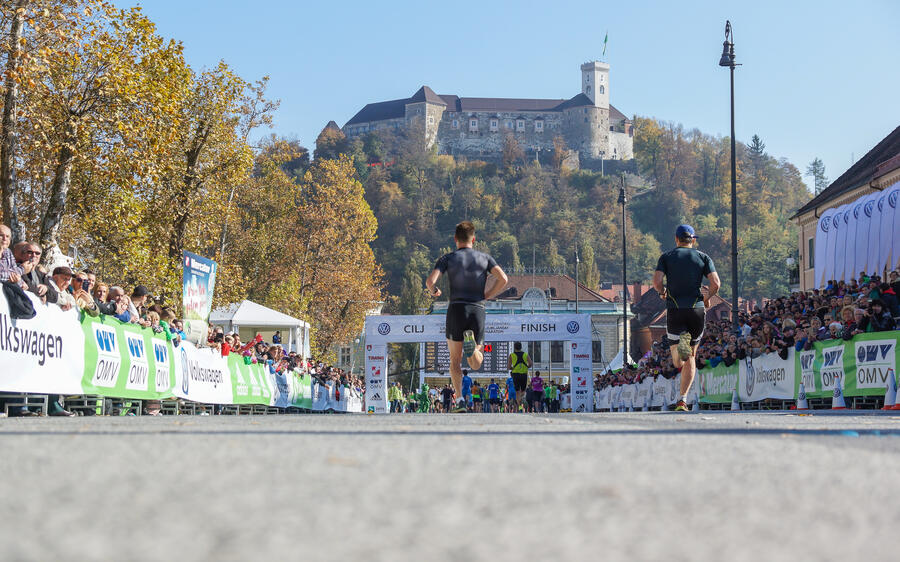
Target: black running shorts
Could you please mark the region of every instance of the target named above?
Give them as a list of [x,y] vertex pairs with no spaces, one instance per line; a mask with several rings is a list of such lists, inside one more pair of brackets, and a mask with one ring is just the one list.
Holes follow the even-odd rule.
[[446,315],[446,320],[445,335],[448,340],[462,342],[463,340],[463,333],[467,330],[473,330],[477,344],[482,344],[484,340],[485,314],[485,310],[483,306],[467,303],[451,303],[448,307]]
[[686,332],[690,333],[691,337],[691,345],[696,345],[699,341],[704,331],[705,319],[705,308],[677,308],[677,309],[667,309],[667,335],[669,342],[673,345],[678,343],[680,334]]
[[525,392],[527,385],[527,380],[528,376],[527,373],[512,373],[514,387],[517,393]]

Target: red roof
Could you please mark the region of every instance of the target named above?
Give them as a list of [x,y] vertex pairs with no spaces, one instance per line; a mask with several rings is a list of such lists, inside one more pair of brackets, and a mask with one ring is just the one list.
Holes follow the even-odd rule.
[[[531,287],[535,287],[545,291],[551,289],[552,299],[575,301],[575,280],[568,275],[556,274],[539,274],[533,275],[525,274],[523,275],[509,275],[509,281],[505,289],[496,299],[515,300],[521,299],[525,291]],[[578,300],[588,302],[610,302],[604,296],[590,289],[583,284],[578,283]]]

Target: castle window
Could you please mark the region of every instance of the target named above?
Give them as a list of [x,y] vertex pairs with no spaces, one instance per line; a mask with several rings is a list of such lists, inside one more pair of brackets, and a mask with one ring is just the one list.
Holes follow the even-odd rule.
[[[614,131],[614,126],[610,126],[609,129],[610,131]],[[599,125],[598,126],[599,128]]]
[[587,110],[585,107],[583,110],[584,115],[585,114],[587,114]]
[[455,119],[453,119],[451,125],[453,129],[458,129],[459,127],[459,121]]
[[587,86],[586,87],[586,93],[590,93],[591,91],[591,86],[589,85]]
[[498,129],[498,123],[499,123],[497,119],[491,119],[490,122],[490,131],[497,131]]
[[605,89],[603,85],[602,85],[598,87],[598,93],[602,95],[603,94],[605,93]]
[[520,119],[516,120],[516,130],[519,131],[524,131],[525,129],[525,120],[523,119]]
[[538,132],[542,132],[543,130],[543,121],[537,120],[539,121],[535,121],[535,131]]
[[505,125],[506,128],[508,129],[512,129],[513,125],[511,120],[506,120]]
[[434,116],[428,116],[428,123],[429,125],[433,125],[435,121],[434,118]]
[[584,119],[585,124],[586,123],[588,122],[588,118],[586,116]]
[[470,131],[477,131],[478,129],[478,120],[476,119],[470,119],[469,126]]

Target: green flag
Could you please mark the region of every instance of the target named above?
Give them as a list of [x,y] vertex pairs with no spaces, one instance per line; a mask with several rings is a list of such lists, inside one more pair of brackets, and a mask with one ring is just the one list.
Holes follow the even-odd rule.
[[605,56],[608,38],[608,31],[607,31],[604,38],[603,53],[602,57],[603,56]]

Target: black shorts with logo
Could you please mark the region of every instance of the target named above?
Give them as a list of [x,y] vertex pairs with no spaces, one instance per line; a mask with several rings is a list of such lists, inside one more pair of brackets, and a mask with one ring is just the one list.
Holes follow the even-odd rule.
[[472,303],[452,303],[448,306],[446,317],[445,335],[448,340],[461,342],[463,339],[463,333],[467,330],[473,330],[477,344],[482,344],[484,340],[485,314],[485,310],[483,306]]
[[527,381],[528,373],[512,373],[513,383],[517,394],[525,391],[527,386]]
[[678,343],[680,334],[687,332],[691,334],[691,345],[696,345],[699,341],[704,331],[705,319],[705,308],[673,308],[667,310],[667,336],[671,344]]

